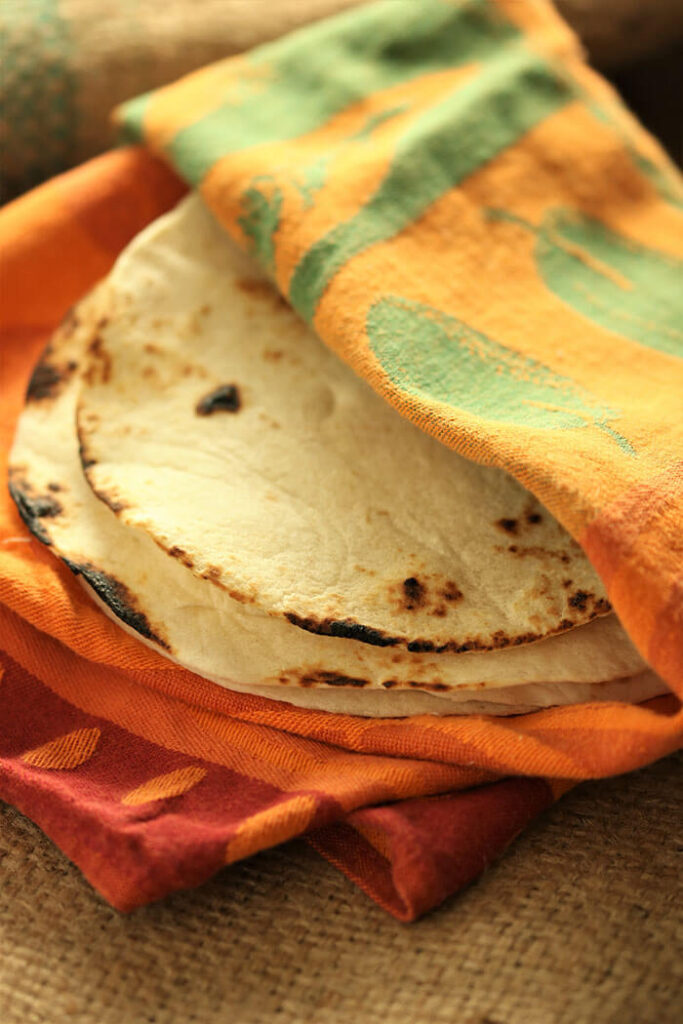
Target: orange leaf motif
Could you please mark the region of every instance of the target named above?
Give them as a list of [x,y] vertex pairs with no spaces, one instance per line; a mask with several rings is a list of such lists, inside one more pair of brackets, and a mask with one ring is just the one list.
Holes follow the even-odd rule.
[[198,765],[190,765],[153,778],[143,783],[123,796],[120,801],[126,806],[134,806],[161,799],[182,795],[199,783],[207,773],[207,769]]
[[309,794],[302,794],[257,813],[242,824],[228,844],[226,851],[226,863],[232,863],[250,856],[262,849],[277,845],[304,832],[310,824],[315,814],[318,802],[316,796]]
[[22,760],[34,767],[43,769],[58,770],[73,769],[87,761],[94,753],[100,738],[101,732],[99,728],[89,728],[79,729],[59,737],[41,746],[26,752],[21,756]]

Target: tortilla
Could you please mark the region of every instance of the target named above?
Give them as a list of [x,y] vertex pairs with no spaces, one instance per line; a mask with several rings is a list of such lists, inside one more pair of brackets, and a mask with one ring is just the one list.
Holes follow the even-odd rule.
[[633,648],[613,614],[568,632],[536,643],[486,653],[412,652],[304,631],[253,603],[245,604],[163,551],[144,530],[128,526],[90,489],[82,471],[75,428],[75,410],[89,367],[87,354],[100,349],[104,320],[113,314],[112,282],[106,282],[84,301],[56,335],[34,373],[11,458],[11,487],[19,508],[32,531],[84,579],[119,621],[172,659],[225,686],[324,710],[371,715],[471,712],[512,713],[553,704],[598,699],[642,700],[666,689]]
[[109,279],[108,314],[93,342],[78,407],[78,429],[86,474],[95,492],[128,525],[143,529],[169,554],[237,600],[310,631],[397,650],[451,652],[495,650],[561,633],[610,610],[603,586],[577,544],[537,500],[505,472],[465,460],[403,419],[319,341],[218,225],[197,197],[191,197],[140,235],[122,255]]

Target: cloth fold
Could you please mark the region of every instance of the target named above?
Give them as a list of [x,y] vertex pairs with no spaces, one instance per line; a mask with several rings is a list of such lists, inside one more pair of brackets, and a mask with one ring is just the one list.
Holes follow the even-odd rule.
[[[677,512],[675,358],[668,352],[672,296],[659,298],[673,262],[676,178],[651,140],[633,126],[606,88],[578,65],[570,35],[544,6],[501,3],[434,4],[389,4],[374,5],[227,64],[220,64],[127,108],[125,120],[138,127],[201,189],[226,226],[259,257],[318,332],[416,423],[473,458],[500,462],[540,495],[584,544],[635,639],[680,693],[680,557],[671,529]],[[43,826],[111,903],[126,910],[203,880],[226,864],[301,834],[392,914],[409,921],[475,877],[531,819],[575,782],[635,769],[680,747],[683,739],[683,711],[675,695],[636,706],[606,704],[559,708],[513,718],[364,719],[315,713],[224,690],[179,668],[121,631],[93,605],[69,571],[29,536],[5,490],[0,496],[0,794]],[[117,150],[49,183],[0,212],[2,251],[0,470],[2,474],[34,360],[67,309],[105,274],[127,241],[180,198],[186,187],[163,162],[143,148]],[[490,365],[508,369],[501,409],[459,406],[435,396],[464,366],[482,403]],[[392,374],[392,343],[416,337],[426,349],[399,363],[424,373],[417,383]],[[331,101],[313,86],[363,43],[360,71],[352,62]],[[558,293],[583,270],[605,281],[585,299],[584,276],[570,296]],[[617,286],[628,332],[604,325]],[[251,148],[215,158],[240,126]],[[594,189],[609,167],[614,198]],[[544,281],[523,262],[544,257]],[[391,35],[379,37],[391,7]],[[577,99],[578,80],[593,98]],[[652,281],[659,307],[646,302]],[[290,85],[303,103],[295,110]]]

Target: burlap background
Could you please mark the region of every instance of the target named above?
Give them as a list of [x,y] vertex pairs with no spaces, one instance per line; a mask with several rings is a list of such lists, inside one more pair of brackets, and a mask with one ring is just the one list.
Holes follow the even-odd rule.
[[632,775],[582,786],[544,815],[479,882],[415,925],[399,925],[299,841],[226,870],[209,884],[123,917],[95,895],[80,874],[30,822],[6,806],[0,813],[0,1015],[3,1024],[148,1024],[529,1024],[678,1024],[683,1004],[681,869],[683,809],[683,754]]
[[[249,48],[304,24],[358,3],[363,0],[111,0],[0,0],[0,202],[111,146],[115,138],[107,115],[116,104],[174,79],[203,64]],[[679,0],[557,0],[557,5],[581,37],[596,65],[613,71],[641,56],[663,51],[683,38],[683,3]],[[681,121],[679,103],[671,116],[672,133]]]

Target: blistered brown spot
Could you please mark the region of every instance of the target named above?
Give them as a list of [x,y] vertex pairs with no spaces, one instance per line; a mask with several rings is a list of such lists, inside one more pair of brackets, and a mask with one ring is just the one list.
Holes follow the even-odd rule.
[[79,456],[82,467],[92,486],[92,482],[87,472],[91,468],[97,464],[97,460],[89,452],[88,447],[79,430],[78,429],[79,445]]
[[500,529],[511,534],[516,534],[518,526],[517,520],[512,518],[502,518],[494,524]]
[[171,646],[160,634],[158,630],[152,628],[145,614],[140,610],[134,597],[124,584],[109,574],[104,572],[89,562],[78,563],[65,558],[64,561],[74,574],[82,576],[97,594],[119,619],[143,636],[169,651]]
[[425,601],[426,590],[423,584],[415,577],[409,577],[403,581],[402,585],[404,601],[404,609],[411,610],[422,607]]
[[111,357],[105,347],[101,336],[97,333],[88,345],[88,350],[92,357],[92,361],[84,375],[88,384],[92,385],[96,383],[100,383],[107,384],[111,376],[112,362]]
[[69,360],[64,363],[53,362],[51,358],[54,354],[52,345],[48,344],[34,369],[28,384],[25,399],[27,403],[56,398],[77,367],[77,363],[73,360]]
[[572,579],[566,579],[562,581],[562,587],[566,589],[570,587],[572,583]]
[[532,512],[528,512],[526,515],[526,521],[531,525],[536,525],[542,522],[542,516],[540,513]]
[[569,605],[584,614],[590,608],[590,612],[589,616],[591,619],[601,614],[611,611],[611,604],[604,598],[598,598],[593,593],[582,590],[577,590],[568,600]]
[[280,350],[266,349],[263,353],[263,357],[265,361],[273,362],[277,362],[282,359],[284,353]]
[[47,485],[48,490],[54,493],[57,493],[63,490],[63,486],[58,483],[54,482],[49,482]]
[[[230,597],[237,602],[244,604],[252,604],[256,602],[257,598],[256,592],[247,592],[233,588],[226,584],[222,578],[222,570],[216,566],[208,566],[198,574],[204,579],[216,585]],[[184,552],[185,557],[189,559],[191,557]],[[192,562],[186,562],[190,567]]]
[[[107,503],[114,513],[118,514],[128,508],[130,506],[125,501],[119,498],[115,498],[109,497],[106,503]],[[99,497],[99,492],[97,492]]]
[[391,585],[389,589],[389,596],[394,602],[397,612],[409,611],[420,609],[423,613],[442,618],[448,614],[448,608],[445,602],[453,603],[463,597],[462,593],[453,581],[445,580],[441,577],[422,573],[407,578],[397,585]]
[[237,280],[237,287],[244,293],[256,297],[268,299],[276,305],[284,306],[289,309],[289,304],[283,297],[278,290],[266,281],[262,280],[245,278]]
[[449,685],[439,682],[428,683],[426,682],[410,681],[406,684],[411,688],[432,692],[445,692],[452,688],[448,686]]
[[10,471],[10,479],[8,483],[9,492],[14,501],[20,516],[33,535],[44,544],[50,546],[53,542],[41,520],[58,517],[63,511],[62,507],[56,499],[50,495],[37,495],[29,482]]
[[194,564],[193,559],[181,548],[177,546],[173,546],[168,550],[168,554],[172,557],[177,559],[184,565],[189,568],[193,568]]
[[216,388],[200,399],[196,406],[196,413],[201,416],[208,416],[218,412],[224,412],[237,413],[241,407],[241,399],[239,389],[235,384],[226,384]]
[[146,353],[155,355],[159,355],[163,354],[163,350],[158,346],[150,342],[144,344],[143,348]]
[[130,504],[124,499],[114,487],[107,487],[97,486],[86,471],[96,464],[96,460],[88,457],[84,444],[81,442],[79,448],[82,465],[85,471],[94,494],[117,515],[121,512],[130,507]]
[[302,686],[307,687],[318,685],[361,688],[368,685],[369,680],[356,677],[349,677],[345,675],[328,671],[316,671],[318,672],[304,674],[298,677],[298,681]]
[[452,602],[457,602],[463,597],[462,593],[453,581],[447,581],[441,592],[441,596],[447,601]]
[[496,545],[496,550],[501,551],[506,550],[511,553],[519,555],[519,557],[536,557],[544,560],[550,558],[557,560],[563,564],[569,564],[571,561],[571,556],[567,553],[562,551],[558,551],[540,546],[529,546],[509,545],[506,549]]

